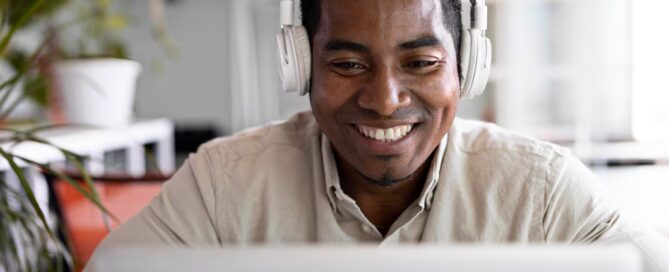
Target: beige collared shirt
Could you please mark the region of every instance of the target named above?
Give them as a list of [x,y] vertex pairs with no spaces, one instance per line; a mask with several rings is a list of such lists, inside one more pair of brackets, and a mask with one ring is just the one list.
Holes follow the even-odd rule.
[[160,244],[198,246],[245,244],[345,243],[373,242],[381,246],[403,243],[554,243],[628,242],[637,245],[645,255],[647,271],[667,271],[668,243],[653,232],[633,229],[623,221],[616,206],[609,202],[604,189],[596,177],[567,150],[555,145],[516,135],[491,124],[456,119],[434,156],[429,176],[419,198],[402,213],[385,237],[371,224],[354,201],[341,190],[337,168],[329,142],[321,132],[310,112],[303,112],[285,122],[252,129],[204,144],[164,186],[161,194],[135,217],[108,236],[98,249],[117,245]]
[[[362,212],[353,199],[344,192],[341,187],[338,172],[330,142],[325,135],[321,135],[321,146],[324,174],[325,185],[327,196],[334,213],[336,214],[338,222],[352,221],[350,224],[340,224],[350,233],[361,241],[376,241],[382,244],[404,242],[419,241],[421,237],[416,237],[421,231],[406,231],[405,226],[413,225],[419,228],[424,227],[426,215],[424,211],[430,207],[432,202],[436,186],[439,182],[439,173],[447,144],[447,140],[448,136],[445,136],[438,147],[432,162],[429,174],[423,189],[417,200],[406,210],[405,210],[391,227],[385,238]],[[397,232],[400,228],[404,231]],[[415,220],[420,223],[414,223]]]

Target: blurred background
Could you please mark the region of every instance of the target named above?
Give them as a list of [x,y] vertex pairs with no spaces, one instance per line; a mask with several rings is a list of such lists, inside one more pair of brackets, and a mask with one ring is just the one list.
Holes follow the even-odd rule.
[[[599,176],[629,216],[669,236],[669,93],[665,64],[669,63],[669,38],[662,34],[669,23],[669,2],[645,0],[489,0],[489,35],[494,47],[492,75],[484,96],[461,102],[459,117],[491,122],[520,133],[536,137],[568,147]],[[169,173],[179,166],[190,152],[209,139],[232,134],[243,129],[285,119],[298,112],[309,109],[308,98],[282,93],[275,62],[275,35],[279,30],[279,0],[71,0],[44,14],[39,21],[24,26],[16,34],[9,48],[31,52],[39,49],[46,36],[61,59],[96,56],[131,59],[141,64],[135,92],[131,97],[132,114],[129,120],[97,134],[67,138],[65,133],[49,134],[56,142],[87,154],[91,159],[85,165],[95,173],[124,172],[139,176],[156,169]],[[61,108],[67,95],[64,90],[61,99],[44,93],[41,99],[23,99],[3,124],[44,123],[67,123],[69,111]],[[78,24],[61,32],[58,27],[84,16],[89,3],[98,3],[93,13],[99,24]],[[12,58],[3,58],[0,67],[0,79],[7,80],[14,72]],[[67,165],[68,161],[61,158],[44,162]],[[69,89],[64,79],[54,85]],[[55,71],[67,70],[54,63]],[[99,33],[114,33],[113,39]],[[34,86],[28,78],[23,86]],[[23,148],[29,153],[39,149]],[[102,41],[88,46],[91,40]],[[137,135],[128,141],[126,135]]]
[[[669,60],[668,41],[660,34],[665,16],[658,12],[669,5],[641,0],[591,0],[581,1],[559,0],[490,0],[490,36],[494,45],[494,66],[491,79],[484,96],[462,103],[460,117],[487,120],[516,131],[574,147],[577,154],[596,163],[617,160],[659,160],[667,156],[669,133],[669,108],[662,103],[669,98],[665,88],[662,64]],[[296,112],[308,109],[308,99],[280,93],[275,61],[274,36],[278,30],[278,6],[274,0],[216,1],[171,0],[165,7],[168,29],[179,46],[179,57],[164,59],[160,70],[151,69],[158,46],[147,35],[149,30],[141,27],[128,29],[125,35],[134,58],[144,64],[145,69],[140,77],[135,107],[137,116],[145,118],[170,117],[180,126],[198,125],[209,126],[221,134],[230,134],[245,128],[287,118]],[[147,5],[141,1],[126,1],[139,21],[145,17]],[[629,143],[639,144],[632,148]]]
[[[669,2],[644,0],[489,0],[489,33],[494,48],[492,78],[483,96],[462,102],[459,117],[491,121],[505,128],[567,146],[599,175],[632,215],[669,234],[669,146],[669,92],[665,64],[669,62],[669,38],[661,34],[669,19],[663,12],[669,9]],[[140,79],[136,106],[139,116],[150,117],[168,116],[180,125],[204,124],[225,135],[253,126],[284,119],[299,111],[308,109],[308,98],[281,93],[274,58],[274,35],[278,30],[278,6],[275,0],[200,1],[176,0],[166,6],[168,26],[181,48],[180,56],[166,64],[163,76],[144,73]],[[128,32],[138,59],[146,63],[154,50],[140,28]],[[136,2],[137,10],[146,6]]]
[[[669,96],[665,90],[663,64],[669,59],[668,42],[659,28],[668,20],[659,11],[669,5],[645,0],[489,0],[489,35],[494,45],[493,71],[485,94],[473,100],[463,101],[459,115],[464,118],[487,120],[518,132],[574,147],[580,157],[605,162],[613,156],[617,159],[664,159],[669,141],[669,108],[663,105]],[[277,0],[162,0],[165,24],[176,49],[172,52],[155,39],[149,14],[151,1],[115,0],[110,2],[126,16],[127,26],[119,34],[128,58],[139,61],[143,68],[139,77],[134,105],[134,116],[139,119],[170,118],[178,127],[210,129],[217,135],[228,135],[246,128],[285,119],[297,112],[309,109],[308,98],[282,94],[276,69],[274,35],[279,31]],[[38,24],[18,34],[16,43],[25,47],[37,47],[43,35],[42,25]],[[73,17],[77,9],[63,9],[56,15],[58,19]],[[66,48],[74,29],[60,36]],[[640,144],[628,149],[628,143]]]

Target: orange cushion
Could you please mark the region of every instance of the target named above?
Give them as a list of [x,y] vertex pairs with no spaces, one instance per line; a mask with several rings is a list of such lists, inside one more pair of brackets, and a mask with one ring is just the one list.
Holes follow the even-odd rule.
[[[62,181],[56,181],[53,186],[59,202],[67,232],[71,240],[78,268],[83,267],[90,257],[97,246],[108,233],[103,220],[103,213],[90,201],[86,199],[69,183]],[[109,221],[113,229],[134,216],[160,192],[162,182],[124,182],[117,181],[113,182],[94,182],[103,205],[120,221],[116,222],[110,218]]]

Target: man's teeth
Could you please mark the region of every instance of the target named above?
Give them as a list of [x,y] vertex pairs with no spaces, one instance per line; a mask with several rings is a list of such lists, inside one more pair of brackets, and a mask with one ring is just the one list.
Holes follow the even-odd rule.
[[412,125],[406,125],[389,128],[383,129],[364,126],[358,125],[358,130],[364,135],[369,138],[374,139],[379,141],[390,142],[399,140],[406,136],[412,129]]

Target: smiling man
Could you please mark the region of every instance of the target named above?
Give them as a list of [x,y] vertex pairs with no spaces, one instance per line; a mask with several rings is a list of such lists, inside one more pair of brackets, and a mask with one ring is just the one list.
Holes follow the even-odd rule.
[[648,232],[635,232],[625,223],[593,174],[566,150],[555,145],[516,135],[490,124],[455,118],[463,87],[460,52],[463,35],[459,0],[303,0],[302,7],[309,51],[300,53],[310,69],[301,72],[311,75],[307,80],[312,111],[299,114],[286,122],[249,130],[204,144],[164,186],[160,195],[138,215],[109,236],[101,247],[128,244],[220,245],[262,243],[342,243],[375,242],[380,244],[490,242],[554,243],[629,242],[641,246],[651,269],[664,269],[660,262],[667,262],[653,244],[663,242]]
[[[459,98],[460,84],[458,76],[457,53],[453,39],[445,24],[444,10],[439,1],[322,1],[320,8],[324,12],[317,14],[307,12],[307,23],[313,46],[313,74],[310,98],[313,114],[320,129],[331,144],[341,187],[341,194],[349,196],[361,210],[360,218],[367,218],[382,235],[386,234],[396,220],[418,197],[425,186],[432,158],[443,156],[439,150],[435,152],[454,120]],[[452,16],[459,13],[451,3],[446,3]],[[310,1],[304,1],[308,5],[319,5]]]

